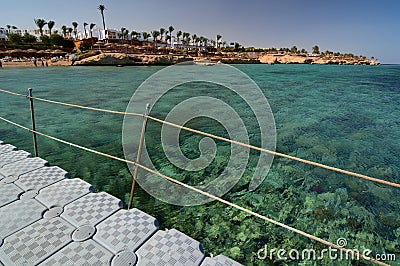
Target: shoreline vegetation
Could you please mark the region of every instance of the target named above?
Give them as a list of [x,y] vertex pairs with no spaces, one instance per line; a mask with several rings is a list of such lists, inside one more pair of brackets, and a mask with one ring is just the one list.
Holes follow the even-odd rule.
[[288,48],[267,48],[245,47],[237,42],[229,42],[223,39],[222,35],[216,34],[215,38],[209,38],[199,35],[175,29],[171,26],[148,32],[131,31],[124,27],[119,30],[110,29],[106,27],[105,18],[105,6],[100,4],[97,8],[101,15],[103,29],[95,29],[96,24],[84,22],[79,30],[79,23],[75,21],[71,23],[72,27],[68,27],[64,25],[57,29],[55,20],[34,19],[36,30],[19,29],[15,26],[9,25],[0,28],[0,67],[52,66],[85,65],[113,65],[117,66],[134,65],[170,65],[182,62],[201,62],[210,65],[217,63],[236,64],[326,64],[349,65],[380,65],[379,61],[372,57],[358,56],[351,53],[343,53],[329,51],[321,52],[318,45],[312,46],[312,53],[303,48],[299,49],[295,46]]

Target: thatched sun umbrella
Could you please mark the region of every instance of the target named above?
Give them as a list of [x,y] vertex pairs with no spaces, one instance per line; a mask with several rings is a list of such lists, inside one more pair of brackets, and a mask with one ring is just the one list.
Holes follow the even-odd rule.
[[46,51],[44,50],[41,50],[37,51],[36,55],[39,57],[45,56],[46,55]]
[[35,49],[29,49],[25,51],[26,56],[28,56],[32,57],[36,55],[37,54],[37,50]]
[[53,50],[52,53],[52,54],[61,55],[65,54],[67,53],[59,49],[55,49],[57,50]]
[[9,54],[13,57],[20,57],[24,55],[24,51],[21,49],[16,49],[9,51]]

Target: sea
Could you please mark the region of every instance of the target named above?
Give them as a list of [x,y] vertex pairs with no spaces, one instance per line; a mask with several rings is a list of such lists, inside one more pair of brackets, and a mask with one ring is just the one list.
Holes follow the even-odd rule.
[[[254,81],[268,102],[273,115],[276,135],[276,151],[300,158],[400,184],[400,66],[392,65],[369,66],[309,65],[257,65],[233,65]],[[222,198],[272,219],[334,243],[361,252],[370,250],[369,257],[385,255],[389,265],[400,265],[400,189],[280,157],[275,156],[260,185],[255,190],[249,190],[249,183],[261,153],[252,151],[242,177]],[[156,217],[162,229],[175,228],[200,241],[205,254],[224,254],[245,265],[364,265],[365,260],[354,258],[340,258],[339,250],[336,258],[318,257],[327,246],[216,201],[194,206],[181,206],[167,203],[149,194],[139,184],[135,189],[132,205]],[[0,89],[27,95],[27,88],[32,88],[33,96],[67,103],[118,111],[125,111],[133,94],[150,76],[165,68],[160,66],[140,67],[100,67],[75,66],[71,67],[0,68]],[[37,131],[92,149],[123,158],[122,131],[125,116],[65,106],[35,100],[34,105]],[[39,136],[38,137],[39,156],[69,172],[72,178],[82,178],[93,185],[95,191],[105,191],[121,199],[127,207],[132,176],[126,164]],[[160,136],[162,130],[160,123],[150,120],[147,124],[146,138],[148,153],[157,171],[181,181],[195,186],[218,177],[228,164],[232,144],[220,140],[215,141],[216,151],[208,166],[202,169],[185,171],[175,166],[165,155]],[[194,95],[216,97],[229,104],[243,119],[251,145],[261,145],[261,132],[251,108],[226,88],[201,82],[177,85],[172,92],[161,97],[149,114],[165,120],[170,109]],[[29,99],[0,92],[0,116],[27,127],[31,127]],[[0,120],[0,139],[33,153],[32,134]],[[189,160],[198,158],[202,151],[200,143],[204,137],[194,133],[181,131],[177,141],[180,150]],[[186,122],[188,127],[225,137],[230,137],[222,122],[202,117]],[[317,252],[317,258],[301,258],[301,251],[305,249],[312,249]],[[284,258],[278,256],[278,249],[286,251]],[[217,66],[185,66],[213,68]],[[394,255],[398,261],[389,261]]]

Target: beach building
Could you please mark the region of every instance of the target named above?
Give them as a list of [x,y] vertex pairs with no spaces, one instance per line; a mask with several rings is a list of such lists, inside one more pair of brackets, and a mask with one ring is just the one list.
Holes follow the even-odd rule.
[[[98,38],[101,42],[101,40],[106,40],[109,42],[119,42],[121,39],[121,37],[120,37],[122,33],[120,30],[112,29],[108,29],[104,30],[98,29]],[[131,34],[129,33],[125,38],[125,40],[132,40]]]
[[[11,33],[20,35],[21,36],[28,34],[35,36],[38,41],[40,41],[40,33],[39,29],[10,29]],[[55,28],[53,30],[52,28],[52,33],[57,33],[68,39],[75,39],[75,35],[74,32],[70,33],[66,31],[65,37],[61,28]],[[78,31],[77,34],[77,38],[78,40],[82,40],[88,38],[90,38],[90,31],[86,29],[86,35],[84,31]],[[7,36],[7,32],[8,33],[6,29],[2,28],[1,30],[0,28],[0,41],[1,39],[5,40],[8,40]],[[98,38],[99,35],[101,30],[99,29],[93,29],[92,34],[93,38]],[[50,31],[47,29],[43,29],[43,35],[51,36],[50,35]],[[110,36],[112,37],[114,36],[111,32]]]
[[0,40],[7,40],[7,30],[3,28],[0,28]]
[[[100,41],[106,40],[109,42],[118,42],[121,40],[121,36],[122,32],[120,30],[112,29],[108,29],[104,30],[99,28],[93,29],[91,35],[89,29],[84,30],[76,32],[76,39],[75,37],[75,33],[73,32],[70,33],[68,32],[64,35],[61,28],[54,28],[51,33],[57,33],[68,39],[81,40],[89,39],[91,36],[96,39]],[[21,36],[28,34],[35,36],[38,41],[40,41],[40,33],[39,29],[10,29],[11,33],[17,34]],[[0,40],[8,40],[7,35],[8,31],[6,30],[8,29],[0,28]],[[50,36],[50,30],[43,28],[43,35]],[[131,41],[132,37],[130,33],[125,37],[125,41]]]
[[[24,34],[29,34],[35,36],[37,40],[40,40],[40,33],[39,29],[10,29],[11,33],[20,35],[21,36],[26,35]],[[50,35],[50,31],[47,29],[43,29],[43,34],[46,35]],[[53,33],[54,32],[58,29],[53,29]]]

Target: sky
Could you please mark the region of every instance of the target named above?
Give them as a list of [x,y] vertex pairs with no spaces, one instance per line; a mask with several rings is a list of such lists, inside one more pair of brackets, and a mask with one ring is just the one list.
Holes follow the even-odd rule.
[[73,21],[78,22],[79,28],[83,28],[83,22],[96,23],[97,27],[102,27],[101,15],[97,8],[100,3],[106,6],[105,14],[106,26],[110,28],[119,29],[123,27],[140,32],[166,28],[171,25],[175,28],[175,33],[180,30],[211,38],[219,34],[227,43],[238,42],[244,46],[267,47],[289,47],[296,46],[311,51],[314,45],[318,45],[321,51],[337,51],[376,58],[383,63],[400,63],[400,0],[394,0],[289,0],[207,0],[196,1],[188,0],[70,0],[66,1],[50,0],[37,0],[33,1],[19,0],[1,1],[0,27],[13,24],[19,28],[35,29],[34,18],[41,18],[56,21],[55,28],[59,28],[63,25],[70,27]]

